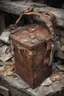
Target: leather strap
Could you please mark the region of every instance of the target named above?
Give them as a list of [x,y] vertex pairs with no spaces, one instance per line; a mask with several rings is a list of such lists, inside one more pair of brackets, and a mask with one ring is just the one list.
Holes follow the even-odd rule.
[[44,15],[46,14],[43,14],[35,12],[26,12],[28,13],[24,13],[24,15],[35,15],[41,17],[42,19],[46,24],[52,36],[54,35],[54,33],[53,26],[51,22],[47,17],[47,16]]
[[50,16],[50,19],[53,25],[56,23],[56,19],[55,15],[49,12],[44,12],[43,14],[47,16]]

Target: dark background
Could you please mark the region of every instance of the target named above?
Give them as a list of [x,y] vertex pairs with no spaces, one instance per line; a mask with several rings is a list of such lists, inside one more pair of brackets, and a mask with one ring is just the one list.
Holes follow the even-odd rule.
[[34,2],[43,3],[43,2],[48,5],[52,7],[59,8],[61,8],[64,3],[64,0],[33,0]]

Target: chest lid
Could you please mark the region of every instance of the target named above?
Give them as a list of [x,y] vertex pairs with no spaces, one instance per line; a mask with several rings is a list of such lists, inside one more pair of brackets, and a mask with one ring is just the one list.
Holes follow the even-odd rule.
[[31,24],[23,27],[17,32],[12,35],[11,34],[11,39],[12,39],[17,42],[27,47],[31,48],[35,46],[37,46],[42,43],[45,42],[43,41],[51,38],[51,36],[50,32],[46,29],[40,26],[40,25],[35,24]]

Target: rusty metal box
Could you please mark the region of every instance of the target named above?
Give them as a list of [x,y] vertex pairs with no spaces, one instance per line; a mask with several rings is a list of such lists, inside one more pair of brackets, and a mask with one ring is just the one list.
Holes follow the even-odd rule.
[[10,36],[12,40],[14,48],[15,64],[16,70],[17,72],[23,79],[25,81],[33,88],[35,88],[37,86],[45,79],[51,74],[52,70],[52,65],[49,65],[50,56],[51,48],[51,35],[49,31],[50,30],[46,30],[48,29],[42,27],[42,26],[35,24],[29,24],[31,25],[27,25],[23,27],[17,32]]

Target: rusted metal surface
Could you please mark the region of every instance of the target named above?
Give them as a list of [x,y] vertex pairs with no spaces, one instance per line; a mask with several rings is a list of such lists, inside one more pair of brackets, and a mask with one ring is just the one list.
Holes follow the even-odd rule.
[[50,58],[51,48],[51,42],[52,36],[54,33],[52,26],[52,24],[47,17],[43,14],[32,12],[28,12],[30,13],[26,13],[23,15],[36,15],[41,17],[44,21],[49,29],[48,31],[47,29],[40,26],[41,25],[33,24],[27,25],[21,28],[21,30],[20,30],[16,33],[15,34],[10,36],[11,40],[12,38],[14,48],[15,58],[15,64],[17,73],[33,88],[40,84],[41,82],[51,74],[52,70],[52,65],[49,65]]
[[[26,13],[23,14],[27,15],[35,15],[41,17],[39,18],[43,18],[42,19],[45,23],[49,30],[53,41],[55,41],[56,37],[56,36],[53,29],[53,23],[52,25],[51,20],[53,22],[54,21],[55,23],[55,17],[52,13],[48,12],[46,12],[43,14],[42,14],[35,12],[30,12]],[[51,21],[44,15],[48,14],[51,18],[50,17]]]
[[7,88],[0,85],[0,94],[4,96],[9,96],[9,89],[7,89]]

